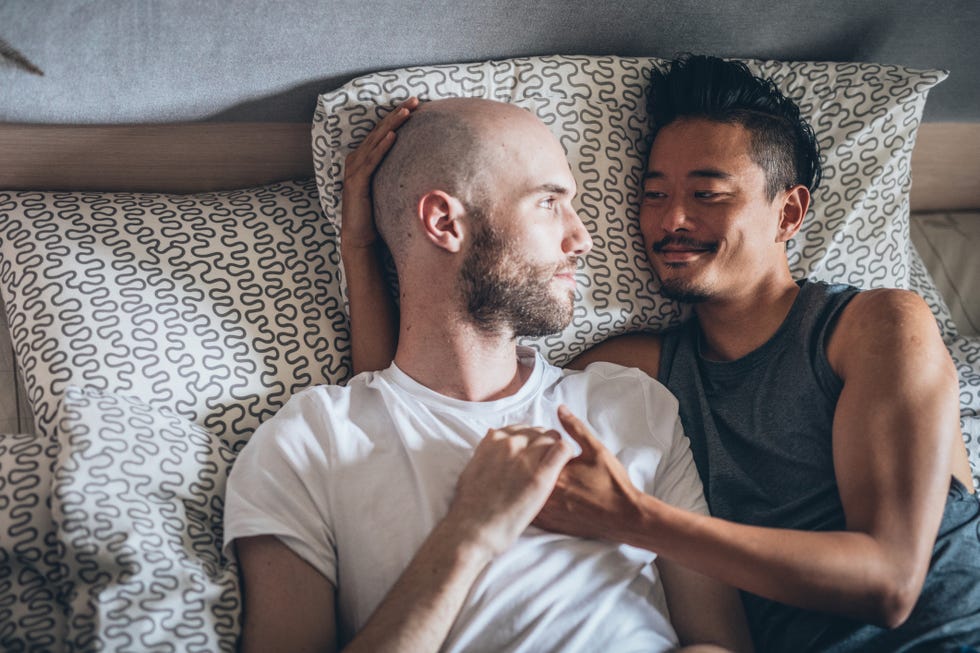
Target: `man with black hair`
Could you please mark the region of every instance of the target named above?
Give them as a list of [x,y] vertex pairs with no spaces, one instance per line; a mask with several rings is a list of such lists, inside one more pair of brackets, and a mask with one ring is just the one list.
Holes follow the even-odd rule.
[[536,524],[552,530],[633,544],[740,588],[756,645],[762,651],[952,651],[980,647],[980,513],[959,428],[957,375],[929,309],[915,293],[899,290],[868,290],[791,278],[785,246],[800,228],[821,173],[816,143],[798,108],[769,81],[754,77],[744,64],[703,56],[684,56],[653,76],[650,98],[655,134],[644,179],[640,224],[652,264],[668,296],[694,304],[694,318],[661,338],[628,335],[588,351],[575,365],[604,360],[639,366],[675,392],[713,517],[679,511],[635,489],[613,457],[585,431],[577,435],[586,454],[568,463]]

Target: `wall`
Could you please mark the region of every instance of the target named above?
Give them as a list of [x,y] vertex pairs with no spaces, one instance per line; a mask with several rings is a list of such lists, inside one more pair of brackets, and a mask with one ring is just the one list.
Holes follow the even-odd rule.
[[720,55],[801,60],[860,60],[951,70],[950,78],[932,92],[925,120],[980,122],[980,50],[975,43],[980,30],[980,4],[975,0],[923,1],[788,0],[784,2],[624,0],[604,3],[587,0],[488,0],[483,2],[343,0],[330,1],[298,0],[0,0],[0,36],[44,70],[43,78],[0,63],[0,122],[107,123],[229,120],[306,122],[311,118],[316,94],[364,72],[414,64],[438,63],[546,53],[668,56],[686,50]]

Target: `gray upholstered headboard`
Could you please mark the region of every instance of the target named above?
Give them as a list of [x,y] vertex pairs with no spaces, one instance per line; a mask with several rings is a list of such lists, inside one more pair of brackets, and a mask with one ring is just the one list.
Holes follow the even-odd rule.
[[42,77],[0,62],[0,122],[76,124],[198,121],[310,122],[317,94],[364,72],[409,65],[468,61],[536,54],[604,54],[669,56],[684,50],[727,56],[792,60],[866,61],[951,70],[950,78],[932,92],[925,114],[926,122],[980,122],[980,4],[975,0],[913,1],[773,0],[619,0],[604,2],[593,0],[486,0],[481,2],[402,0],[185,0],[152,1],[110,0],[12,0],[0,3],[0,36],[45,72]]

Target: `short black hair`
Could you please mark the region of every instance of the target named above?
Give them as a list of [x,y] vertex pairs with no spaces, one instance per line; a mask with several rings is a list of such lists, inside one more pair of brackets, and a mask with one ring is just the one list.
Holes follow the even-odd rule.
[[773,81],[755,76],[743,62],[702,55],[683,54],[671,61],[666,72],[655,68],[652,74],[648,108],[655,132],[681,118],[702,118],[714,121],[740,125],[751,133],[752,145],[751,158],[765,170],[769,200],[775,198],[777,193],[797,184],[805,185],[812,193],[819,185],[821,174],[819,148],[812,128],[800,114],[800,109],[793,101],[782,94]]

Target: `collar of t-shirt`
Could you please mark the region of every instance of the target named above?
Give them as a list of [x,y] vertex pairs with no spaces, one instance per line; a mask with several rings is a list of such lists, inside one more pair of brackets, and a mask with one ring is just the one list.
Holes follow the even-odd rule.
[[393,363],[380,374],[388,383],[419,401],[434,408],[463,412],[473,416],[484,414],[490,416],[508,412],[540,393],[544,377],[545,363],[536,350],[525,346],[517,346],[517,364],[532,367],[530,376],[516,393],[496,400],[480,402],[468,401],[445,396],[423,385],[412,378]]

